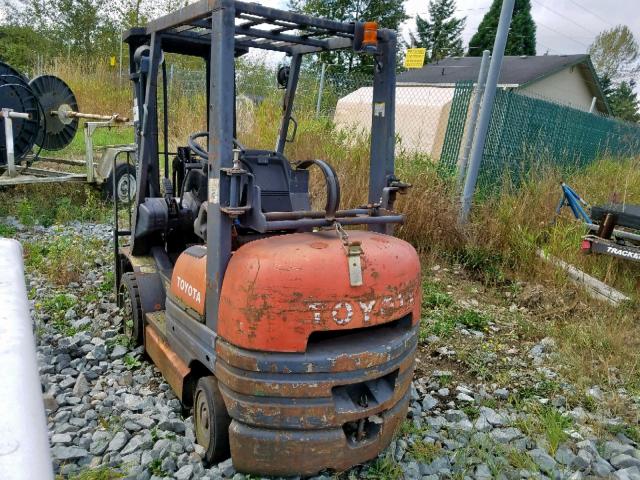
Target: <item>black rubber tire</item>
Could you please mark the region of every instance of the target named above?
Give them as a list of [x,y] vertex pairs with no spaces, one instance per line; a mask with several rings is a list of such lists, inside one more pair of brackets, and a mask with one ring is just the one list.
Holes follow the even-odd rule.
[[143,345],[144,337],[143,338],[144,324],[143,313],[141,307],[139,292],[135,275],[131,272],[127,272],[122,275],[118,294],[124,316],[123,321],[123,332],[129,339],[133,345],[138,346]]
[[[132,176],[135,180],[136,176],[136,170],[135,166],[127,163],[117,163],[115,170],[115,180],[116,186],[119,184],[123,176],[128,175]],[[104,198],[109,201],[114,199],[114,173],[113,170],[103,185]],[[128,201],[123,201],[123,199],[119,199],[120,203],[128,204],[135,200],[135,191],[133,191],[133,197]]]
[[230,454],[229,439],[229,426],[231,421],[218,386],[218,382],[214,376],[204,376],[199,379],[196,385],[193,398],[194,422],[197,443],[206,449],[204,461],[208,464],[214,464],[229,458]]

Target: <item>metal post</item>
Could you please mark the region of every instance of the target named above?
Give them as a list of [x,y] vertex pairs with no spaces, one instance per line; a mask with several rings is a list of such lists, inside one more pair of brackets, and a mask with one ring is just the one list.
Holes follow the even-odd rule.
[[9,177],[13,177],[17,176],[15,161],[14,141],[13,134],[13,125],[12,118],[27,120],[31,118],[30,114],[18,112],[14,112],[13,110],[6,108],[2,108],[1,115],[4,120],[4,127],[6,143],[7,167],[7,172]]
[[122,83],[123,65],[123,47],[124,41],[123,43],[122,39],[124,32],[125,31],[121,31],[120,40],[119,62],[119,80],[120,84]]
[[0,332],[2,347],[0,351],[0,409],[3,413],[0,417],[0,470],[2,478],[20,480],[32,479],[53,480],[53,475],[44,405],[38,369],[33,329],[24,278],[23,253],[20,245],[16,240],[0,239]]
[[[395,170],[395,113],[396,91],[396,51],[397,37],[395,32],[390,30],[381,30],[378,34],[380,51],[376,56],[376,65],[374,74],[370,158],[370,178],[368,203],[375,204],[380,202],[384,190],[389,184]],[[380,226],[381,231],[385,228]]]
[[463,187],[470,154],[475,134],[480,105],[484,94],[488,73],[490,56],[490,52],[486,49],[483,53],[477,84],[476,92],[469,120],[463,153],[459,163],[458,175],[458,179],[457,183],[459,188]]
[[321,113],[322,101],[323,93],[325,85],[325,76],[327,67],[327,63],[323,63],[322,66],[320,81],[318,94],[316,114],[316,118],[319,118]]
[[213,11],[211,16],[210,91],[210,103],[208,107],[210,113],[208,159],[207,247],[209,252],[207,257],[206,308],[206,326],[217,333],[219,304],[222,285],[228,263],[231,257],[233,220],[221,210],[230,204],[230,177],[222,171],[233,167],[233,121],[235,100],[231,94],[234,90],[235,12],[235,2],[231,0],[218,0],[219,8]]
[[473,143],[470,160],[469,168],[462,197],[462,203],[460,215],[460,222],[465,224],[468,220],[486,142],[486,138],[490,124],[499,78],[513,12],[515,0],[503,0],[498,28],[494,44],[492,57],[487,79],[486,90],[481,104],[476,136]]

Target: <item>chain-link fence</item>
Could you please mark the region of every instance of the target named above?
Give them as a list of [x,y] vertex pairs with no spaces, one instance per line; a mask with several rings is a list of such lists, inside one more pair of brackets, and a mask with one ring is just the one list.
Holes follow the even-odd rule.
[[[640,126],[561,105],[548,100],[523,95],[514,91],[500,89],[497,93],[479,178],[481,188],[495,186],[507,179],[516,184],[540,164],[553,165],[566,172],[585,166],[604,155],[625,156],[640,154]],[[454,175],[460,163],[469,127],[470,106],[476,94],[472,81],[453,86],[398,84],[396,94],[396,132],[398,143],[397,152],[408,155],[418,154],[436,163],[444,174]],[[309,68],[301,72],[294,115],[299,117],[329,119],[339,128],[354,133],[369,134],[371,128],[373,83],[372,75],[360,73],[338,73],[323,69]],[[247,111],[250,118],[259,106],[270,99],[280,101],[283,94],[276,83],[276,69],[262,65],[244,65],[237,71],[237,92],[240,112]],[[194,95],[204,93],[205,71],[190,71],[171,68],[169,73],[170,89]],[[239,113],[239,131],[251,128],[251,122],[243,122],[243,115]]]
[[[480,186],[492,188],[507,180],[516,185],[541,165],[551,165],[566,173],[588,165],[603,156],[624,157],[640,155],[640,125],[576,109],[549,101],[524,95],[514,91],[498,89],[496,97],[481,166],[479,180]],[[466,116],[474,89],[467,83],[456,84],[456,106],[452,111],[464,111],[462,115],[450,115],[447,136],[441,159],[442,172],[456,172],[461,156],[461,140],[468,125]]]

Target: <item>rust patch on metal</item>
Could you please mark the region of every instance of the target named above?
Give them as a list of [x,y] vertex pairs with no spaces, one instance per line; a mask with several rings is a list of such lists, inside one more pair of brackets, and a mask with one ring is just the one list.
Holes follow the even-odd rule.
[[184,379],[189,374],[190,369],[160,336],[152,325],[147,325],[145,331],[145,348],[147,353],[161,372],[179,399],[183,399],[183,391]]

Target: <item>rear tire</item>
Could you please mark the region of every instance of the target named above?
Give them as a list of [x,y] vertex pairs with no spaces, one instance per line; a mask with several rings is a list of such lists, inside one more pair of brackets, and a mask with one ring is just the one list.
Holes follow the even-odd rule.
[[127,272],[122,275],[118,294],[119,298],[119,302],[122,306],[123,316],[123,332],[134,346],[139,346],[143,344],[143,316],[137,282],[135,276],[132,272]]
[[106,200],[114,200],[114,172],[115,174],[115,195],[117,195],[119,203],[124,204],[129,204],[134,201],[137,189],[136,176],[136,170],[133,164],[119,163],[106,180],[104,184],[104,193]]
[[218,386],[218,383],[214,376],[206,376],[200,378],[197,383],[194,394],[194,423],[197,443],[206,449],[205,462],[209,464],[217,463],[230,457],[229,436],[229,426],[231,421]]

